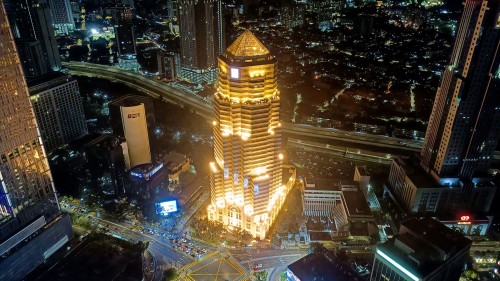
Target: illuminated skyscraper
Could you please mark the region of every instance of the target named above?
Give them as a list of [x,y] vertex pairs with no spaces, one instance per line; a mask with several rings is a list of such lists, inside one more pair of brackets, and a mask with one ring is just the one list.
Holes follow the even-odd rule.
[[221,0],[178,0],[178,9],[180,33],[181,55],[181,64],[182,68],[180,74],[181,78],[197,83],[205,82],[210,83],[216,79],[217,75],[217,57],[221,54],[224,49],[225,45],[222,16],[222,4]]
[[487,213],[490,207],[496,188],[487,172],[500,137],[500,0],[466,0],[464,4],[464,10],[461,18],[449,64],[445,68],[440,85],[437,91],[425,138],[418,165],[399,160],[394,161],[389,180],[390,189],[395,197],[412,212],[453,212],[460,209],[466,209],[479,213]]
[[234,227],[239,227],[258,237],[264,237],[281,206],[288,189],[282,185],[282,164],[280,122],[279,117],[280,95],[277,89],[276,60],[259,40],[247,29],[218,59],[218,88],[214,98],[215,103],[214,140],[214,155],[215,161],[211,163],[211,204],[209,208],[209,218]]
[[19,280],[41,263],[69,240],[73,235],[68,215],[61,215],[45,152],[41,141],[23,73],[3,4],[3,0],[0,0],[0,61],[2,65],[0,69],[0,133],[0,257],[0,280]]

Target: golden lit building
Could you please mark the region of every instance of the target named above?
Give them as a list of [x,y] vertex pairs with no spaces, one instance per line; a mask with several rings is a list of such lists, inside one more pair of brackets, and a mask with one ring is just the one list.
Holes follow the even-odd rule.
[[226,225],[247,230],[254,236],[263,238],[280,209],[290,185],[282,185],[282,164],[280,122],[279,117],[280,95],[277,89],[276,60],[267,49],[248,29],[229,46],[226,52],[218,58],[218,88],[214,98],[215,107],[214,134],[214,160],[211,164],[211,204],[208,209],[209,219],[221,221]]

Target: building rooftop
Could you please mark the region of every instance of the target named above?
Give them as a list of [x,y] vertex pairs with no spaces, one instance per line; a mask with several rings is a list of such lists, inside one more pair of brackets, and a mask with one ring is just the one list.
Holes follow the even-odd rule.
[[340,180],[336,179],[318,179],[310,177],[305,179],[305,190],[315,190],[336,191],[341,191],[341,189],[342,185]]
[[458,253],[470,248],[471,241],[461,234],[430,218],[417,219],[413,218],[402,224],[398,235],[384,243],[377,246],[377,253],[387,260],[386,256],[413,274],[418,277],[425,277],[436,269],[448,259],[452,258]]
[[299,260],[289,265],[288,268],[299,280],[314,280],[318,281],[322,280],[327,281],[353,281],[362,280],[357,274],[347,266],[339,262],[332,252],[328,252],[324,254],[314,253],[310,254]]
[[184,162],[188,160],[186,155],[181,153],[178,153],[174,151],[172,151],[162,157],[162,161],[167,164],[167,169],[169,170],[173,170],[184,163]]
[[227,53],[237,58],[250,58],[255,57],[266,56],[271,55],[269,51],[255,36],[250,30],[245,30],[227,49]]
[[358,189],[358,190],[354,191],[348,190],[350,191],[343,191],[342,194],[347,211],[350,218],[361,217],[372,217],[372,212],[362,191]]
[[418,189],[420,187],[424,188],[439,187],[439,186],[427,172],[421,167],[419,163],[419,159],[413,158],[408,159],[408,160],[400,158],[401,157],[396,157],[394,160],[404,169],[405,173],[415,185]]
[[46,90],[60,85],[73,80],[72,76],[62,72],[57,72],[53,71],[28,81],[27,82],[29,88],[30,96],[35,95],[41,92]]

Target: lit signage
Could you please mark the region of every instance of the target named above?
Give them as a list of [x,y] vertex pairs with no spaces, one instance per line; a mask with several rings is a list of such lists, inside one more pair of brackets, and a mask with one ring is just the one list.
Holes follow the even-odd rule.
[[133,176],[142,178],[143,177],[141,173],[133,172],[129,173]]
[[140,113],[134,113],[132,114],[128,114],[127,118],[129,119],[138,118],[140,117]]
[[465,216],[461,216],[460,219],[462,221],[470,221],[471,219],[471,217],[467,215],[463,215]]
[[166,216],[169,214],[177,211],[177,201],[175,200],[170,200],[172,201],[168,201],[160,202],[155,204],[156,209],[156,213],[162,216]]
[[238,79],[239,77],[239,69],[235,68],[231,68],[230,70],[231,78]]
[[415,281],[418,281],[421,280],[405,268],[399,264],[391,258],[384,253],[378,249],[376,250],[377,254],[378,254],[387,261],[394,266],[411,278],[411,279]]
[[149,173],[149,177],[151,177],[162,168],[163,168],[164,164],[162,163],[155,168]]

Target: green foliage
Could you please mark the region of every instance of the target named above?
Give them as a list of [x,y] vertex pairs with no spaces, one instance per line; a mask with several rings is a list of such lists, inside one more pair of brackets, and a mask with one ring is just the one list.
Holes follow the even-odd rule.
[[478,274],[475,270],[465,270],[462,274],[460,280],[467,281],[477,281],[481,280]]
[[321,254],[325,253],[327,249],[320,243],[316,242],[311,242],[308,250],[308,254],[315,253]]
[[168,268],[170,269],[166,269],[163,273],[163,277],[162,281],[169,281],[174,280],[178,278],[178,276],[177,272],[175,268]]
[[262,281],[263,281],[267,280],[267,276],[268,274],[266,270],[262,270],[264,271],[260,271],[253,274],[256,276],[257,280]]

